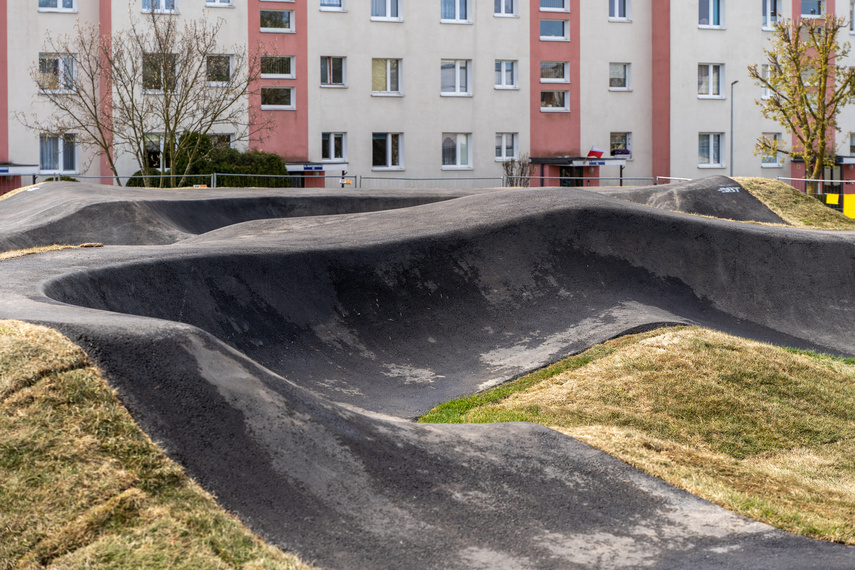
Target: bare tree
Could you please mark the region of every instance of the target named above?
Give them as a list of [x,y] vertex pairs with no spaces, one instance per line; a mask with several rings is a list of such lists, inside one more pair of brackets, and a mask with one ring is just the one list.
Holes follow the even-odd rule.
[[506,185],[509,187],[529,187],[531,178],[533,175],[535,167],[531,162],[528,154],[524,154],[518,159],[513,159],[502,162],[503,169],[506,179]]
[[787,133],[795,136],[797,143],[790,148],[780,139],[772,139],[767,136],[760,137],[755,147],[756,153],[771,156],[781,153],[805,161],[805,178],[820,179],[826,166],[832,165],[835,151],[833,142],[835,131],[839,131],[837,120],[840,111],[855,93],[855,69],[835,64],[839,60],[844,60],[850,52],[850,43],[839,44],[838,33],[849,25],[844,18],[829,15],[822,19],[783,20],[776,25],[770,49],[764,49],[767,63],[760,67],[753,65],[748,67],[749,74],[768,95],[756,103],[761,106],[763,116],[783,126]]
[[[130,28],[106,34],[96,25],[79,22],[73,35],[56,37],[47,35],[44,53],[73,57],[72,69],[59,72],[40,63],[32,72],[42,94],[51,104],[53,112],[49,117],[18,116],[26,126],[39,132],[60,133],[75,132],[82,147],[94,148],[98,156],[106,156],[114,176],[118,181],[117,156],[131,153],[144,175],[145,187],[155,180],[162,186],[165,182],[163,177],[150,178],[150,172],[167,170],[179,154],[187,158],[185,171],[174,173],[176,185],[183,185],[193,163],[202,157],[199,137],[183,137],[187,133],[197,133],[204,136],[225,133],[232,135],[234,141],[245,141],[263,134],[269,127],[249,106],[248,101],[257,88],[260,71],[260,51],[250,53],[245,45],[221,46],[218,41],[224,20],[210,22],[207,18],[189,19],[153,12],[140,18],[130,13]],[[64,83],[61,89],[44,88],[51,80]]]

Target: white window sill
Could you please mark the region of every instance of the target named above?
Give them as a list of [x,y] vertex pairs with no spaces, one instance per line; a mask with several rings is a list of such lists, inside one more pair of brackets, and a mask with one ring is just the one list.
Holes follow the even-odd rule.
[[376,17],[372,17],[371,16],[370,21],[380,22],[395,23],[402,23],[404,22],[403,18],[394,18]]
[[607,20],[611,23],[632,23],[632,20],[629,18],[611,17]]
[[771,163],[769,164],[765,163],[761,163],[761,168],[778,169],[783,168],[785,164],[781,163]]
[[319,11],[323,12],[342,13],[346,13],[347,11],[345,8],[341,7],[326,7],[320,6]]
[[54,90],[44,89],[40,89],[38,94],[45,95],[68,95],[76,93],[74,90],[68,90],[62,89]]
[[276,28],[260,28],[260,32],[263,33],[294,33],[296,32],[292,29]]
[[699,29],[710,30],[727,30],[726,26],[720,26],[699,24],[698,27]]
[[260,108],[265,111],[291,111],[296,110],[296,107],[292,105],[292,106],[267,105],[266,105],[261,105]]
[[498,158],[500,157],[495,158],[495,162],[498,163],[502,163],[507,162],[518,159],[518,157],[514,156],[516,157],[506,157]]
[[371,95],[372,97],[401,98],[405,95],[401,92],[372,92]]
[[210,3],[206,3],[205,7],[212,8],[235,8],[235,4],[230,4]]
[[466,20],[457,20],[441,19],[440,22],[442,24],[453,24],[472,25],[473,23],[472,21]]
[[319,162],[326,164],[338,164],[347,163],[347,159],[345,157],[342,157],[338,158],[325,158],[327,159],[322,158]]
[[[769,32],[773,32],[775,28],[771,27],[762,26],[761,29],[762,31]],[[851,31],[850,33],[852,33]]]
[[322,84],[319,86],[323,89],[347,89],[348,86],[345,84]]
[[392,171],[396,172],[400,172],[406,169],[402,166],[387,167],[373,166],[371,171],[378,172],[388,172]]
[[570,80],[568,79],[545,79],[541,78],[540,81],[541,84],[570,84]]
[[43,13],[61,13],[74,14],[78,13],[78,9],[72,9],[50,8],[38,8],[38,12]]
[[801,14],[800,18],[807,19],[821,19],[825,17],[825,14],[818,15],[802,14]]
[[180,15],[180,12],[177,10],[142,10],[140,13],[147,14],[170,15]]
[[633,160],[632,155],[610,155],[611,158],[623,160],[628,161],[628,162]]
[[518,91],[520,90],[519,86],[499,86],[497,85],[493,88],[498,91]]
[[550,36],[544,37],[545,36],[541,36],[539,37],[540,41],[557,42],[568,42],[570,41],[569,37],[554,37]]
[[262,74],[258,77],[261,79],[294,79],[297,77],[293,74],[289,75],[275,74]]
[[542,8],[542,7],[538,10],[543,13],[569,13],[570,11],[569,9],[559,8]]
[[611,92],[632,92],[632,88],[620,87],[610,87],[609,90]]
[[519,18],[519,14],[498,14],[494,13],[494,17],[499,18]]
[[541,106],[540,111],[544,113],[569,113],[571,109],[565,108],[546,108],[542,107]]
[[725,100],[726,98],[725,96],[721,95],[698,95],[698,99],[703,100]]
[[458,166],[444,165],[440,168],[444,171],[471,171],[475,168],[471,166]]
[[471,98],[473,94],[469,93],[440,93],[441,97],[458,98]]
[[698,167],[700,169],[722,169],[726,168],[726,165],[722,164],[699,164]]

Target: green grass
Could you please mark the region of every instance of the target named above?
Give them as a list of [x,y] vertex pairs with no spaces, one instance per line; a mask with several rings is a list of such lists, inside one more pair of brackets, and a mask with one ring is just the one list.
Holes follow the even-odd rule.
[[419,421],[448,423],[528,421],[552,427],[602,449],[647,472],[730,509],[790,531],[822,539],[855,544],[855,400],[855,361],[807,352],[783,349],[697,328],[675,328],[629,336],[599,345],[552,367],[481,394],[439,406]]
[[309,568],[294,558],[264,543],[224,510],[144,435],[82,351],[53,330],[11,321],[0,321],[0,528],[0,569],[59,568],[129,568],[168,569],[185,568],[300,569]]

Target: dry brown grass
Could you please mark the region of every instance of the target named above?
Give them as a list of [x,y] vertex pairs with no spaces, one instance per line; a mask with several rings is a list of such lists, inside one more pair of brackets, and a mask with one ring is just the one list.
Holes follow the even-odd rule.
[[505,386],[500,396],[480,395],[477,403],[458,401],[432,411],[423,421],[462,422],[527,421],[543,424],[585,441],[649,473],[725,507],[786,530],[828,540],[855,544],[855,399],[855,363],[817,355],[798,353],[697,328],[680,328],[655,331],[611,341],[562,363],[566,370],[535,382],[523,378],[519,392]]
[[304,569],[309,568],[294,558],[262,542],[225,511],[142,433],[81,350],[55,331],[18,322],[0,321],[0,526],[0,569],[71,568],[128,568],[167,569],[181,568]]
[[754,177],[738,177],[734,179],[771,210],[777,214],[792,226],[818,229],[839,230],[855,230],[855,221],[834,210],[812,197],[805,195],[786,183],[773,179]]
[[55,245],[38,247],[19,250],[14,250],[0,253],[0,261],[36,254],[70,249],[85,248],[103,247],[103,244],[99,243],[85,243],[78,245]]

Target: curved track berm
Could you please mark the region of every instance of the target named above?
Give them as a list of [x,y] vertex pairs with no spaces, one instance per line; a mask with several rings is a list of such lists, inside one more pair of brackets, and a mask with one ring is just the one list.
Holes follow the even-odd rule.
[[[774,342],[855,355],[855,340],[848,334],[855,309],[844,293],[855,287],[855,239],[847,234],[741,224],[662,211],[579,190],[547,189],[484,192],[392,211],[213,224],[220,228],[170,245],[73,250],[3,261],[4,284],[0,290],[0,316],[54,325],[83,345],[105,372],[145,429],[227,506],[274,543],[327,567],[452,568],[687,567],[852,568],[855,549],[793,536],[730,513],[665,484],[571,438],[534,425],[430,426],[407,421],[436,403],[489,386],[616,335],[668,323],[695,323]],[[0,205],[26,209],[25,200]]]

